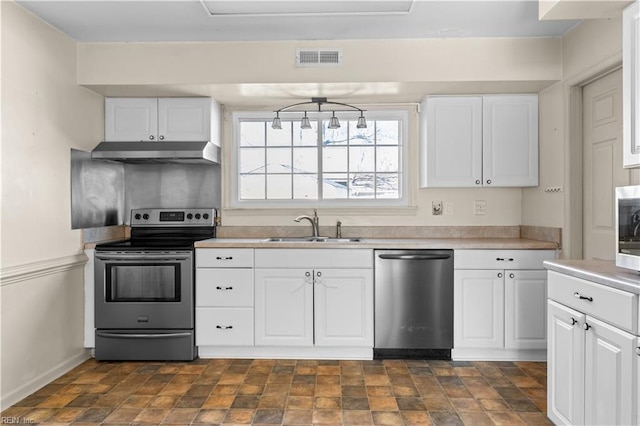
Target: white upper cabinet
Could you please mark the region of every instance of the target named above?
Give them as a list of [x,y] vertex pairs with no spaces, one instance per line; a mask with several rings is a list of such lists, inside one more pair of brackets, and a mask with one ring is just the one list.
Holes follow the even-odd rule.
[[640,4],[637,0],[625,10],[623,16],[623,141],[624,153],[623,157],[624,167],[635,167],[640,166]]
[[455,96],[427,97],[422,103],[421,130],[421,187],[476,187],[483,186],[506,187],[538,186],[538,95],[486,95],[481,96]]
[[105,141],[209,141],[211,137],[211,98],[105,98]]

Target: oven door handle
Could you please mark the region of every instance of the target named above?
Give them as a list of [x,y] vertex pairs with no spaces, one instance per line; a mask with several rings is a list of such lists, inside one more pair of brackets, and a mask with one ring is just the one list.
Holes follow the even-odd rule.
[[174,333],[142,334],[131,334],[102,332],[98,331],[96,333],[97,336],[107,338],[130,339],[166,339],[182,337],[190,337],[191,333],[188,332]]
[[95,255],[96,259],[101,260],[111,260],[127,262],[128,261],[147,261],[170,260],[176,260],[181,261],[190,259],[190,255],[174,255],[170,254],[150,255],[143,255],[123,256],[119,254],[117,255],[104,254],[100,253]]

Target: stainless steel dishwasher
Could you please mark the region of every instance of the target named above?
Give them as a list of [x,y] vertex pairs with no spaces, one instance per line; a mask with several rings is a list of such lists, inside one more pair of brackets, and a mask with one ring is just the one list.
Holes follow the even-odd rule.
[[410,357],[450,359],[453,343],[453,250],[375,250],[375,325],[374,358],[403,358]]

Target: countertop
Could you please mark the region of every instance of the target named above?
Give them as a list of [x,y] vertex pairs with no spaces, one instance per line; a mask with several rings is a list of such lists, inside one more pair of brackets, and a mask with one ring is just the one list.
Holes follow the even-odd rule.
[[637,271],[616,267],[615,261],[603,260],[548,260],[543,263],[544,267],[549,270],[561,273],[594,282],[614,288],[637,294],[640,294],[640,276]]
[[263,238],[213,238],[194,243],[196,248],[330,248],[405,249],[540,249],[555,250],[559,246],[554,242],[517,238],[443,238],[421,239],[394,239],[368,238],[362,239],[358,242],[314,242],[294,241],[270,242]]

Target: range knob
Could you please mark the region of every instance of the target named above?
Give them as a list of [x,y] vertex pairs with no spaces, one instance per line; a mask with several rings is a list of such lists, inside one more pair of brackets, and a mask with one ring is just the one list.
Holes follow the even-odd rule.
[[199,220],[201,216],[199,213],[196,213],[195,215],[195,219]]
[[138,213],[136,214],[134,215],[136,216],[134,216],[136,220],[140,220],[141,219],[141,215]]
[[144,220],[148,220],[149,218],[149,214],[145,213],[144,215],[143,213],[143,218]]
[[204,213],[202,217],[203,217],[203,219],[207,220],[209,218],[209,214],[208,213]]
[[191,220],[193,217],[194,216],[190,213],[187,214],[187,219]]

